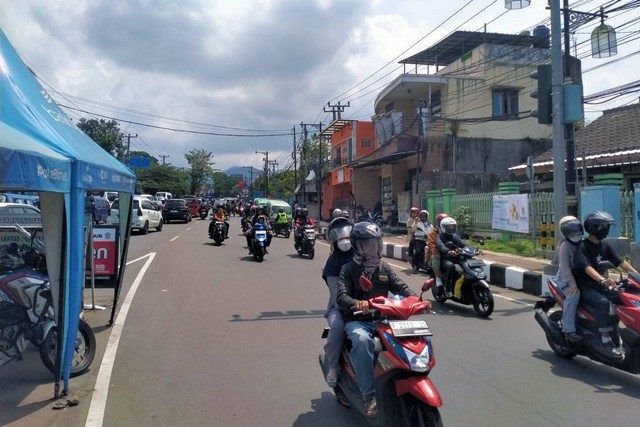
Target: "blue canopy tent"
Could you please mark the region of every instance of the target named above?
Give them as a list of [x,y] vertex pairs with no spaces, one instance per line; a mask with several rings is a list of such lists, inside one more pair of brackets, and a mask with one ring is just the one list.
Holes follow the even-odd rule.
[[40,85],[23,62],[1,29],[0,31],[0,126],[0,188],[27,191],[41,191],[42,218],[48,268],[58,326],[58,372],[56,376],[55,395],[58,396],[60,379],[64,384],[63,394],[68,393],[68,383],[82,301],[84,282],[84,235],[85,231],[84,212],[85,191],[96,190],[119,191],[122,211],[130,214],[120,216],[120,228],[122,239],[119,280],[116,289],[116,299],[122,280],[128,240],[132,194],[135,188],[135,174],[118,161],[77,128]]

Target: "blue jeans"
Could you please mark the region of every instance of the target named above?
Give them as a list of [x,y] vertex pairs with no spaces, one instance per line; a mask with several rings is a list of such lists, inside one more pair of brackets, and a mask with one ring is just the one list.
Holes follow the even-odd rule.
[[375,393],[374,372],[374,344],[372,339],[379,321],[348,321],[345,326],[346,333],[352,343],[351,357],[359,389],[363,396],[369,395]]
[[555,278],[558,287],[565,297],[563,306],[562,329],[564,333],[571,333],[576,331],[575,324],[577,310],[580,298],[580,292],[573,295],[567,295],[567,291],[569,290],[569,285],[565,283],[558,277]]
[[610,308],[610,301],[615,304],[619,304],[621,303],[618,292],[614,290],[604,290],[600,291],[594,288],[586,287],[581,290],[580,299],[590,305],[596,307],[595,318],[600,332],[609,332],[613,330],[612,318],[609,314]]
[[331,368],[337,369],[339,364],[339,358],[344,341],[345,335],[345,330],[343,318],[336,301],[338,282],[338,277],[334,276],[328,276],[326,280],[330,291],[330,295],[325,316],[329,327],[329,332],[326,343],[324,347],[326,367]]

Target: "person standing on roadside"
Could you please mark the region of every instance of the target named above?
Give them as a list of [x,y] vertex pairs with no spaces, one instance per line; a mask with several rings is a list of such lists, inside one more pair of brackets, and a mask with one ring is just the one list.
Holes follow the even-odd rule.
[[410,217],[406,220],[407,235],[406,239],[408,243],[408,252],[409,260],[413,260],[413,253],[415,241],[414,242],[414,237],[417,227],[418,216],[420,209],[416,207],[412,207],[410,210]]

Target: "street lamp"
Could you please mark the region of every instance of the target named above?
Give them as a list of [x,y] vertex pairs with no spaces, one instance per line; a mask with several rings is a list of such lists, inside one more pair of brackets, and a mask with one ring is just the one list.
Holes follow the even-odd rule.
[[592,58],[604,58],[616,55],[617,53],[617,47],[616,34],[612,26],[604,24],[604,15],[601,15],[601,24],[593,30],[591,36]]
[[525,8],[529,6],[531,2],[531,0],[505,0],[505,8],[510,9],[518,9]]

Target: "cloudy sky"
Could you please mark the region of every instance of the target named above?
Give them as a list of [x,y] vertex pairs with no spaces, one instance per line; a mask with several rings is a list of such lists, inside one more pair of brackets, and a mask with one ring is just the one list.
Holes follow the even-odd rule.
[[[122,131],[139,136],[132,140],[132,150],[143,150],[176,166],[187,166],[184,154],[195,148],[213,152],[216,169],[250,165],[261,168],[264,156],[254,152],[267,150],[280,169],[292,165],[293,127],[300,137],[300,122],[329,124],[333,117],[322,110],[329,103],[351,104],[342,115],[347,119],[370,120],[374,97],[403,70],[398,61],[427,48],[455,30],[478,31],[486,27],[488,32],[517,33],[548,22],[547,0],[534,0],[527,9],[507,11],[502,0],[90,0],[1,0],[0,5],[0,27],[45,88],[63,106],[71,118],[113,118],[119,122]],[[607,23],[618,30],[618,56],[592,60],[587,42],[596,22],[580,27],[574,37],[582,63],[585,96],[638,80],[640,65],[640,7],[611,15]],[[602,110],[638,101],[637,91],[599,105],[587,106],[587,119],[597,119]],[[574,10],[593,11],[601,5],[615,3],[615,7],[633,0],[583,0],[569,2]]]

